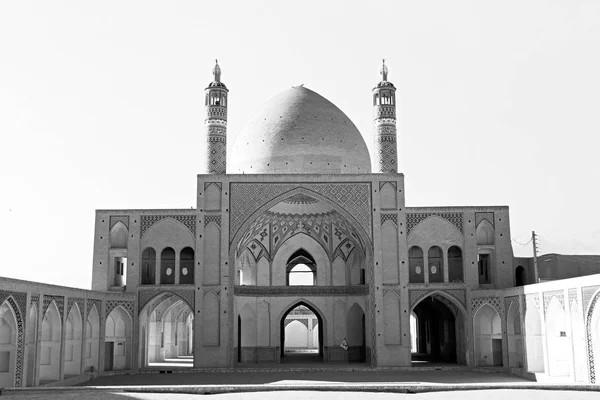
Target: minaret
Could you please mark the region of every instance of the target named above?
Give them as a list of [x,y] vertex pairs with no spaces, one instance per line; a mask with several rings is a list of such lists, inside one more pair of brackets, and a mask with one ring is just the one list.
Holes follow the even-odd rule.
[[396,134],[396,102],[395,93],[396,89],[392,83],[387,81],[388,70],[383,59],[383,63],[380,72],[382,79],[373,90],[373,110],[374,132],[374,139],[373,172],[378,173],[398,173],[398,165]]
[[211,174],[226,174],[226,143],[227,121],[227,98],[228,90],[224,84],[220,81],[221,70],[216,59],[216,63],[213,69],[214,81],[209,84],[205,91],[205,102],[206,116],[205,123],[207,140],[205,157],[206,167],[204,173]]

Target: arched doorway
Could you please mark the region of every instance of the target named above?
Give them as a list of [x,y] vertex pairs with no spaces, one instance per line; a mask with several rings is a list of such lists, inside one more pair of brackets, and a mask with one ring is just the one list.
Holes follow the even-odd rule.
[[411,324],[410,330],[412,335],[416,331],[416,341],[412,337],[410,342],[415,342],[416,348],[412,353],[412,361],[415,366],[425,363],[455,363],[466,364],[465,345],[465,334],[464,315],[460,309],[449,300],[440,294],[435,293],[421,300],[410,312],[414,315],[410,320]]
[[111,311],[106,320],[105,331],[105,346],[104,371],[129,369],[131,366],[130,355],[131,351],[132,321],[130,315],[120,306]]
[[[323,361],[323,321],[319,312],[313,307],[304,301],[300,301],[289,308],[283,315],[280,322],[280,334],[281,362],[290,363],[319,363]],[[314,332],[317,329],[316,343]]]
[[347,329],[347,333],[346,338],[348,347],[346,351],[348,362],[365,362],[366,356],[366,341],[365,318],[364,312],[361,306],[356,303],[354,303],[348,312],[346,325]]
[[476,311],[473,321],[474,325],[473,329],[475,338],[475,363],[479,366],[500,366],[503,364],[502,347],[502,335],[501,320],[498,312],[487,304],[485,304]]
[[140,365],[147,367],[155,367],[186,368],[193,367],[194,362],[193,349],[193,332],[194,318],[193,311],[189,304],[180,297],[170,292],[164,292],[151,299],[143,308],[139,315],[140,327]]

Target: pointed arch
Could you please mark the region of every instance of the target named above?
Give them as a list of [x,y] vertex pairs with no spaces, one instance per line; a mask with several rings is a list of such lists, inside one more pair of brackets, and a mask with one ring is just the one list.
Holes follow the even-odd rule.
[[94,303],[91,307],[86,319],[84,350],[83,360],[84,364],[84,371],[93,367],[94,370],[98,370],[99,345],[100,339],[100,320],[98,311]]
[[544,364],[543,333],[540,313],[534,302],[531,301],[526,303],[525,322],[525,333],[527,369],[528,372],[544,372],[545,369]]
[[566,313],[562,305],[556,296],[552,296],[547,308],[545,321],[546,329],[546,337],[548,356],[548,374],[551,376],[568,376],[570,373],[570,353],[571,345],[567,327]]
[[299,306],[303,306],[307,308],[317,317],[318,323],[318,338],[319,356],[323,358],[324,338],[326,335],[326,320],[324,315],[318,307],[308,300],[304,298],[301,298],[288,303],[288,306],[284,307],[278,318],[280,322],[279,327],[281,356],[284,356],[285,346],[285,320],[287,315],[293,310]]
[[123,249],[127,248],[128,240],[128,229],[122,221],[118,221],[111,227],[109,236],[110,242],[110,249]]
[[523,365],[523,341],[521,317],[519,310],[518,303],[512,301],[507,312],[507,341],[509,367],[513,368],[517,368]]
[[27,346],[27,369],[26,386],[30,387],[35,385],[36,371],[36,360],[38,337],[38,306],[34,303],[32,303],[29,310],[27,325],[27,336],[26,340]]
[[490,222],[484,219],[477,225],[476,231],[477,245],[494,245],[495,241],[495,237],[494,228]]
[[481,305],[474,314],[473,320],[475,340],[475,359],[476,365],[487,366],[491,365],[496,366],[502,365],[502,329],[500,316],[495,308],[486,303]]
[[52,300],[47,308],[42,321],[40,365],[40,381],[52,381],[60,379],[60,356],[62,337],[62,319],[55,300]]
[[82,322],[82,315],[78,305],[75,301],[70,309],[66,320],[65,335],[64,358],[64,376],[75,376],[81,374],[81,358],[82,336],[83,331]]

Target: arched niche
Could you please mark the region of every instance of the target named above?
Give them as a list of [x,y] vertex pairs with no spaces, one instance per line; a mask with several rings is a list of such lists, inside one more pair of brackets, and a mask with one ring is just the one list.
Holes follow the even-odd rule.
[[120,221],[113,225],[110,231],[110,249],[126,249],[128,242],[128,230],[126,226]]
[[151,247],[146,247],[142,253],[141,281],[141,285],[154,285],[156,282],[156,250]]
[[100,324],[99,315],[95,305],[93,305],[87,315],[85,331],[84,355],[83,359],[84,365],[84,370],[89,370],[92,366],[97,372],[98,368],[99,344],[100,334]]
[[105,324],[105,350],[104,371],[129,369],[131,365],[132,325],[132,320],[129,314],[122,307],[118,306],[107,316]]
[[0,305],[0,387],[13,387],[15,383],[15,374],[17,345],[17,335],[18,331],[16,315],[9,303],[6,301]]
[[475,357],[476,365],[486,366],[499,366],[503,364],[502,347],[502,333],[501,320],[497,311],[486,303],[476,311],[474,318],[475,352]]
[[62,324],[61,316],[55,301],[53,300],[49,305],[43,318],[42,323],[40,351],[40,382],[48,381],[52,381],[60,379],[60,358],[61,346]]
[[180,255],[180,263],[179,284],[194,284],[194,265],[195,255],[194,250],[190,247],[186,247],[181,250]]
[[494,245],[495,241],[494,227],[492,226],[490,222],[486,220],[482,220],[477,226],[476,231],[477,245]]
[[442,249],[438,246],[431,246],[428,251],[428,270],[429,282],[436,283],[440,283],[444,281],[444,268],[443,253]]
[[456,282],[464,282],[464,277],[463,279],[464,274],[463,257],[461,248],[457,246],[451,246],[448,250],[448,281],[453,283]]
[[412,246],[409,250],[409,283],[424,283],[424,267],[423,250],[418,246]]
[[38,341],[38,308],[36,304],[32,304],[29,311],[27,326],[27,335],[26,339],[27,343],[27,369],[26,386],[30,387],[35,385],[37,343]]
[[82,315],[76,302],[71,307],[66,320],[65,335],[64,358],[64,373],[65,377],[77,376],[81,374],[81,362],[82,356],[81,352],[82,344]]
[[562,305],[554,295],[550,301],[547,308],[545,321],[546,323],[546,336],[548,356],[548,374],[551,376],[570,376],[571,341],[568,333],[566,315]]
[[514,368],[522,367],[524,362],[523,357],[523,340],[521,318],[518,307],[516,302],[512,302],[510,306],[507,315],[507,341],[509,367]]
[[527,371],[533,373],[545,371],[544,363],[543,334],[540,314],[534,302],[530,301],[527,304],[527,308],[525,314],[525,349],[526,351]]
[[347,360],[350,362],[364,362],[366,358],[366,324],[364,311],[358,303],[354,303],[350,308],[347,315],[347,323],[346,321],[347,333],[346,337],[348,346],[347,355]]

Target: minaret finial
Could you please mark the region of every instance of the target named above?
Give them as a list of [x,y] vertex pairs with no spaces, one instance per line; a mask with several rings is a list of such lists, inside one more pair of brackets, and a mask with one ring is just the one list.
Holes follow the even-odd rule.
[[213,69],[213,73],[215,81],[216,82],[220,82],[221,69],[220,69],[217,58],[216,60],[215,58],[215,66]]
[[386,82],[387,81],[388,69],[386,65],[385,64],[385,59],[382,59],[382,66],[380,72],[380,73],[382,76],[382,81]]

